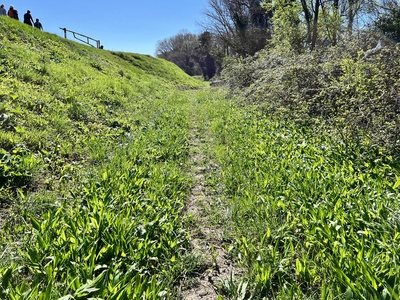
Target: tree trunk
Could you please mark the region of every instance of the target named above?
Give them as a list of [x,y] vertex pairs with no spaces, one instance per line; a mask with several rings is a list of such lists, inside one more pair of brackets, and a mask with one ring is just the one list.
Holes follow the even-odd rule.
[[334,0],[333,3],[333,7],[334,13],[333,11],[334,17],[335,25],[334,27],[332,39],[332,44],[334,47],[337,43],[337,39],[338,29],[336,25],[337,20],[339,20],[339,0]]
[[351,35],[353,31],[353,27],[355,15],[355,5],[354,0],[349,0],[349,5],[347,17],[348,17],[348,24],[347,28],[348,30],[348,34]]
[[311,42],[311,14],[307,6],[306,0],[301,0],[301,2],[305,18],[307,26],[307,33],[306,42],[309,46]]
[[318,22],[319,14],[320,0],[315,0],[315,7],[313,25],[313,31],[311,43],[311,51],[315,49],[316,41],[317,41],[318,29]]

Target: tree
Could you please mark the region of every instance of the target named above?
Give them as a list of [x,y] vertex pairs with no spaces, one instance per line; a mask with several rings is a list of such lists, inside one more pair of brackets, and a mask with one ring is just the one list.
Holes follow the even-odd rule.
[[383,14],[378,17],[374,24],[375,27],[388,37],[396,41],[396,42],[400,42],[400,4],[398,4],[394,2],[388,10]]
[[[210,32],[206,31],[200,34],[198,39],[199,41],[199,46],[198,50],[199,58],[199,64],[201,68],[203,75],[204,79],[208,80],[212,78],[217,72],[217,62],[216,58],[219,56],[214,57],[212,53],[215,48],[213,40],[214,40],[213,36]],[[218,64],[221,65],[222,61]]]
[[304,28],[299,25],[301,21],[300,20],[301,5],[299,2],[291,0],[276,0],[271,3],[264,3],[263,6],[267,11],[273,11],[273,16],[271,20],[273,26],[272,43],[275,46],[280,46],[283,51],[289,51],[302,52],[304,44],[303,38],[304,34]]
[[[286,40],[286,43],[298,51],[304,49],[314,50],[318,46],[334,46],[343,35],[351,36],[359,19],[360,23],[366,25],[384,10],[387,9],[389,4],[381,1],[396,1],[394,0],[272,0],[272,2],[264,1],[264,7],[273,13],[272,23],[273,31],[273,40]],[[392,21],[396,20],[394,11],[389,19]],[[387,19],[381,18],[382,24],[386,24]]]
[[264,6],[267,10],[271,10],[273,14],[272,22],[273,26],[273,39],[276,40],[275,35],[278,35],[280,40],[287,40],[292,50],[300,51],[305,46],[311,50],[314,50],[317,43],[318,36],[320,35],[319,25],[320,21],[320,11],[323,5],[322,0],[274,0],[270,3],[264,2]]
[[271,16],[261,6],[262,0],[209,0],[208,4],[209,6],[205,13],[207,20],[203,26],[208,31],[217,36],[222,42],[226,55],[239,55],[244,56],[249,55],[253,55],[258,51],[264,48],[270,36],[269,27],[270,29],[270,21]]
[[196,50],[198,47],[199,43],[197,35],[184,31],[170,38],[168,38],[158,42],[156,49],[156,53],[157,57],[163,58],[174,63],[178,66],[188,74],[192,76],[202,74],[199,66],[198,61]]
[[220,48],[217,46],[215,37],[211,33],[206,31],[199,35],[186,32],[182,32],[170,38],[158,42],[156,50],[156,55],[161,58],[163,58],[176,64],[189,75],[202,75],[207,80],[211,79],[216,73],[220,71],[223,59]]

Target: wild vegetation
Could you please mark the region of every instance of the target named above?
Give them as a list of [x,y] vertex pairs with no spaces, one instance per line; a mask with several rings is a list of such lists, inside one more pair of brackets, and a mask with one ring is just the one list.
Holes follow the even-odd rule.
[[[310,1],[294,1],[290,7],[286,1],[273,1],[264,5],[274,13],[272,20],[274,32],[270,45],[253,56],[227,59],[222,72],[223,80],[227,83],[230,96],[238,97],[242,107],[255,107],[255,111],[245,114],[239,109],[235,117],[226,119],[218,129],[222,134],[221,145],[228,152],[221,160],[221,173],[230,204],[234,231],[230,238],[232,253],[248,269],[248,279],[242,279],[238,285],[227,289],[233,297],[279,299],[398,299],[399,295],[395,261],[399,259],[396,239],[399,225],[397,218],[399,193],[399,130],[400,126],[399,109],[399,46],[396,42],[396,9],[379,16],[376,24],[383,32],[356,30],[354,21],[358,15],[373,11],[367,8],[370,2],[351,2],[349,6],[342,6],[346,1],[317,1],[312,6]],[[345,17],[341,14],[344,7],[349,8]],[[247,286],[247,293],[243,293],[243,286]]]
[[0,299],[73,299],[104,298],[111,299],[162,298],[190,263],[188,254],[184,251],[188,242],[182,211],[190,180],[182,167],[188,153],[187,114],[181,104],[191,94],[184,91],[205,85],[189,77],[174,65],[162,60],[135,54],[106,52],[84,46],[35,30],[9,19],[1,19],[1,93],[0,172],[1,186]]
[[199,35],[188,32],[182,32],[172,37],[164,39],[158,43],[156,51],[157,56],[175,63],[190,75],[203,75],[204,79],[209,80],[214,76],[219,76],[226,59],[252,57],[262,50],[278,48],[278,52],[286,52],[291,51],[295,54],[317,51],[322,52],[350,40],[358,40],[362,31],[370,31],[377,37],[374,47],[380,38],[384,37],[396,42],[400,42],[400,4],[395,0],[248,0],[208,0],[204,13],[204,20],[200,21],[203,30]]
[[366,33],[363,39],[341,42],[336,46],[329,49],[317,50],[311,53],[302,53],[286,52],[280,47],[259,52],[257,56],[237,60],[227,64],[223,74],[232,95],[240,95],[245,101],[259,105],[265,112],[287,119],[318,128],[331,130],[351,139],[362,139],[367,136],[368,143],[372,142],[377,148],[384,148],[399,159],[400,135],[400,87],[399,83],[400,75],[400,47],[389,40],[382,38],[382,42],[386,45],[373,53],[377,39]]
[[[164,60],[131,53],[110,52],[85,46],[33,29],[8,18],[0,20],[0,127],[0,299],[181,299],[184,293],[208,267],[218,271],[217,259],[210,266],[191,248],[192,230],[197,222],[208,222],[207,227],[218,226],[223,235],[219,242],[225,247],[231,261],[241,271],[221,281],[212,280],[216,299],[398,299],[400,294],[400,236],[399,207],[400,169],[396,154],[398,125],[398,49],[394,47],[370,56],[364,54],[371,44],[344,43],[327,51],[308,53],[268,49],[251,58],[227,61],[224,74],[229,91],[209,89],[207,84],[188,76],[176,66]],[[193,135],[208,143],[195,149],[204,155],[204,186],[213,191],[209,207],[200,207],[202,218],[186,213],[185,206],[195,183],[191,174]],[[214,245],[210,245],[210,254],[215,255]]]
[[399,222],[398,218],[400,177],[391,157],[382,155],[376,148],[355,142],[345,142],[338,136],[328,132],[317,134],[306,127],[283,121],[275,121],[269,116],[253,110],[226,106],[218,112],[224,117],[214,121],[212,128],[218,139],[214,154],[219,158],[220,168],[212,183],[223,187],[227,208],[226,215],[226,238],[231,253],[247,271],[246,276],[237,280],[236,284],[227,281],[222,288],[231,299],[397,299],[400,293],[398,280],[399,242]]

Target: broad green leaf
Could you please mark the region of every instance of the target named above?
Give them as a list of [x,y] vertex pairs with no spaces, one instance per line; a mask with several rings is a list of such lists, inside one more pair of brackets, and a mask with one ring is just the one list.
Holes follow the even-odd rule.
[[41,226],[38,220],[31,215],[28,217],[30,217],[31,223],[34,228],[38,231],[40,232],[41,230]]

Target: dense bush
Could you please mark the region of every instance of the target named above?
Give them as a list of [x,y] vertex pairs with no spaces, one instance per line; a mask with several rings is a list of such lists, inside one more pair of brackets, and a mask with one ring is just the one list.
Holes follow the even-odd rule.
[[262,51],[255,57],[230,61],[226,66],[223,74],[231,93],[243,96],[248,101],[259,104],[269,113],[309,124],[328,124],[341,131],[353,133],[351,137],[368,135],[375,144],[392,149],[399,148],[400,124],[400,44],[394,45],[382,40],[379,45],[385,44],[381,48],[377,45],[379,41],[370,35],[364,34],[356,41],[346,41],[335,47],[321,49],[310,53],[296,54],[276,48]]
[[374,25],[377,29],[382,31],[386,36],[398,42],[400,41],[400,2],[399,4],[395,4],[392,8],[387,11],[387,13],[382,15],[375,21]]

